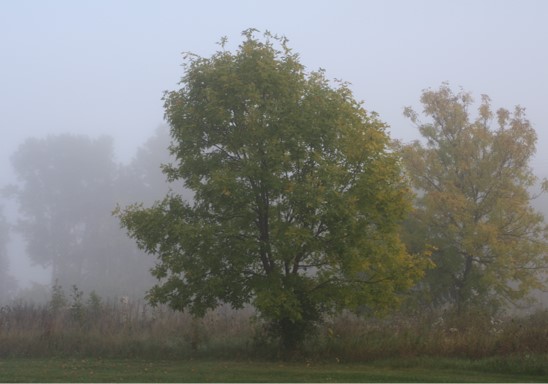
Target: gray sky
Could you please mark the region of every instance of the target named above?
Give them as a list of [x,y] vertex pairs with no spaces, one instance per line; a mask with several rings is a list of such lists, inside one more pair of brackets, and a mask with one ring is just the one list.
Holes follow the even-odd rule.
[[357,98],[365,101],[366,109],[378,112],[381,119],[391,125],[391,137],[408,140],[418,137],[416,130],[401,114],[405,105],[417,105],[422,88],[436,88],[444,81],[472,92],[478,101],[482,92],[491,96],[494,107],[512,108],[517,104],[523,105],[539,136],[538,154],[535,160],[538,174],[548,175],[548,42],[548,1],[540,0],[444,0],[360,1],[338,0],[244,1],[90,0],[86,1],[0,0],[0,186],[11,181],[10,156],[26,137],[68,132],[113,136],[120,160],[128,161],[137,146],[144,142],[163,121],[162,91],[175,89],[182,74],[182,51],[190,51],[209,57],[218,47],[215,43],[226,35],[232,48],[241,41],[240,31],[251,27],[285,35],[308,69],[325,68],[329,78],[339,78],[350,82]]
[[209,57],[216,49],[221,36],[227,36],[234,46],[241,41],[240,31],[252,27],[285,35],[308,69],[325,68],[329,77],[350,81],[357,98],[365,101],[365,108],[379,112],[382,120],[390,124],[393,137],[408,140],[418,136],[414,127],[401,116],[404,105],[417,105],[422,88],[439,87],[443,80],[472,92],[479,100],[481,92],[490,95],[494,105],[510,108],[517,104],[524,106],[539,135],[538,164],[548,165],[548,153],[542,151],[548,142],[548,2],[543,0],[403,1],[296,1],[180,1],[92,0],[86,1],[0,0],[0,127],[2,134],[0,145],[0,185],[8,181],[9,156],[25,137],[64,132],[113,135],[121,160],[126,160],[163,120],[162,91],[175,89],[182,74],[182,51],[190,51]]

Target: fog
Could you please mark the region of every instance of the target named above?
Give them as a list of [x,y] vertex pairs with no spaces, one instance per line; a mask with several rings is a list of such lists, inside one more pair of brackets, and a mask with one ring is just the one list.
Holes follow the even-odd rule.
[[[37,153],[43,149],[76,147],[98,156],[86,164],[96,172],[93,181],[82,180],[81,186],[97,185],[110,191],[109,200],[98,201],[92,196],[101,196],[104,189],[71,191],[83,200],[89,191],[88,207],[91,213],[100,204],[106,215],[73,224],[84,233],[94,219],[110,235],[90,234],[65,247],[83,248],[87,241],[97,248],[87,251],[99,254],[107,239],[120,256],[136,252],[135,245],[118,230],[116,219],[109,216],[116,203],[127,204],[133,201],[151,202],[161,197],[168,189],[158,168],[160,162],[167,160],[165,129],[162,96],[164,91],[175,89],[182,74],[182,52],[190,51],[207,57],[220,48],[216,43],[224,36],[228,37],[228,48],[233,49],[241,40],[240,32],[251,27],[287,36],[292,47],[309,70],[324,68],[328,77],[349,81],[357,99],[363,100],[366,110],[377,112],[382,120],[389,124],[392,138],[407,141],[418,138],[418,130],[401,114],[405,105],[420,110],[419,99],[422,89],[436,88],[444,81],[470,92],[479,100],[481,94],[490,95],[494,108],[523,106],[538,135],[538,151],[532,165],[538,176],[548,177],[548,109],[546,105],[548,98],[548,2],[542,0],[442,1],[347,1],[145,1],[0,1],[0,130],[0,187],[17,186],[24,191],[25,183],[20,174],[49,169]],[[51,284],[53,270],[63,265],[74,282],[92,290],[92,283],[78,280],[78,273],[67,269],[96,268],[90,265],[68,267],[61,259],[55,264],[40,261],[55,254],[54,250],[40,252],[22,236],[12,231],[6,251],[8,274],[17,280],[19,288],[32,289],[33,283]],[[10,225],[18,224],[22,214],[16,207],[13,190],[10,198],[0,200],[1,211]],[[54,235],[44,229],[35,228],[45,244]],[[546,197],[535,201],[536,208],[548,213]],[[142,258],[141,272],[153,264],[153,260]],[[147,283],[145,276],[131,275],[127,279]],[[39,207],[45,205],[31,196],[20,194]],[[124,269],[124,265],[108,267],[116,273]],[[70,203],[66,196],[57,196],[59,202]],[[58,165],[70,163],[72,159],[59,159]],[[38,186],[26,186],[36,193]],[[97,275],[105,274],[98,266]],[[70,221],[69,214],[60,220]]]

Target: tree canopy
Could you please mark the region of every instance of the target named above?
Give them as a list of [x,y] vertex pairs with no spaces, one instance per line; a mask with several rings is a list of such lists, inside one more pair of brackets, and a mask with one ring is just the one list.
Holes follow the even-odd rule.
[[223,49],[208,58],[187,54],[180,89],[165,94],[165,110],[172,138],[171,152],[177,161],[164,169],[170,181],[181,180],[194,194],[191,202],[174,192],[152,206],[135,205],[118,210],[121,223],[142,249],[158,258],[152,273],[160,280],[148,295],[153,303],[168,303],[171,307],[201,315],[223,302],[238,308],[251,302],[286,348],[293,348],[322,318],[323,314],[342,309],[384,308],[398,300],[398,294],[413,284],[425,265],[422,259],[408,254],[398,235],[400,225],[411,205],[411,196],[400,171],[398,156],[389,149],[390,140],[384,123],[355,100],[347,84],[328,82],[323,71],[307,73],[295,54],[288,48],[286,39],[266,34],[261,41],[250,29],[244,32],[244,40],[234,53]]
[[421,99],[428,122],[421,122],[417,113],[408,107],[405,113],[418,127],[425,141],[417,141],[403,148],[405,166],[411,181],[418,192],[417,207],[408,224],[408,238],[413,240],[415,250],[427,245],[434,249],[433,258],[438,267],[427,272],[426,280],[435,303],[454,303],[459,308],[470,305],[500,304],[508,300],[513,301],[524,297],[531,289],[543,287],[542,273],[546,271],[548,231],[542,216],[530,206],[532,196],[530,191],[538,181],[528,164],[535,151],[536,133],[525,115],[524,109],[518,106],[511,112],[503,108],[493,111],[488,96],[483,95],[476,118],[470,116],[473,102],[471,95],[463,91],[455,94],[446,83],[437,90],[425,90]]

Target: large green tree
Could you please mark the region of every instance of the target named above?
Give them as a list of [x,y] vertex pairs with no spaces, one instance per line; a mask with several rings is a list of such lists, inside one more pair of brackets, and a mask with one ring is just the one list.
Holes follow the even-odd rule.
[[388,148],[390,140],[381,121],[364,110],[344,83],[332,86],[322,71],[307,73],[284,39],[267,34],[260,40],[250,29],[235,53],[222,49],[209,58],[187,55],[181,88],[165,95],[166,116],[171,128],[172,144],[170,149],[177,162],[164,170],[171,181],[182,179],[194,194],[192,203],[173,193],[149,208],[137,204],[119,211],[121,222],[140,247],[159,258],[153,272],[160,282],[149,292],[152,302],[166,303],[178,310],[188,309],[198,316],[224,302],[238,307],[251,302],[280,338],[282,348],[293,349],[327,312],[344,308],[384,307],[396,301],[399,293],[410,286],[421,271],[421,261],[409,255],[398,236],[399,226],[410,206],[410,194],[402,177],[397,157]]
[[540,288],[543,284],[542,277],[547,265],[547,230],[542,216],[530,206],[532,196],[530,192],[537,182],[529,163],[535,151],[536,135],[522,108],[518,106],[513,113],[505,109],[492,110],[489,97],[483,94],[476,118],[471,116],[472,96],[464,91],[455,94],[446,83],[437,90],[425,90],[421,99],[427,121],[420,121],[419,115],[409,107],[404,112],[417,126],[424,139],[403,147],[404,162],[413,185],[418,190],[417,207],[407,223],[409,243],[415,251],[430,246],[437,268],[428,271],[425,281],[436,304],[454,303],[458,309],[472,305],[497,305],[522,298],[533,288]]

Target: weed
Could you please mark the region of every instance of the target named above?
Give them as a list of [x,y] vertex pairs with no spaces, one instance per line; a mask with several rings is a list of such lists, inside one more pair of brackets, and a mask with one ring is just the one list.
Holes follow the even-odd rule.
[[[62,288],[55,283],[49,304],[41,306],[17,301],[0,309],[0,357],[12,356],[129,357],[193,357],[263,359],[278,359],[279,353],[267,330],[255,316],[252,307],[237,311],[225,306],[209,312],[202,318],[194,318],[188,314],[174,311],[164,306],[152,307],[143,302],[128,300],[104,301],[93,291],[87,296],[76,287],[72,287],[69,306]],[[472,359],[518,357],[529,364],[537,356],[545,356],[548,352],[548,311],[541,311],[526,317],[493,317],[479,313],[460,314],[441,312],[431,312],[408,316],[397,312],[384,318],[365,318],[346,313],[326,320],[316,333],[293,358],[305,361],[366,361],[384,359],[438,357]]]
[[83,292],[75,285],[73,285],[71,294],[72,302],[70,308],[70,312],[72,320],[80,324],[83,322],[85,314],[84,311],[85,311],[83,301]]
[[58,284],[58,280],[57,279],[52,287],[50,307],[53,312],[56,313],[62,310],[67,304],[67,300],[62,286]]

